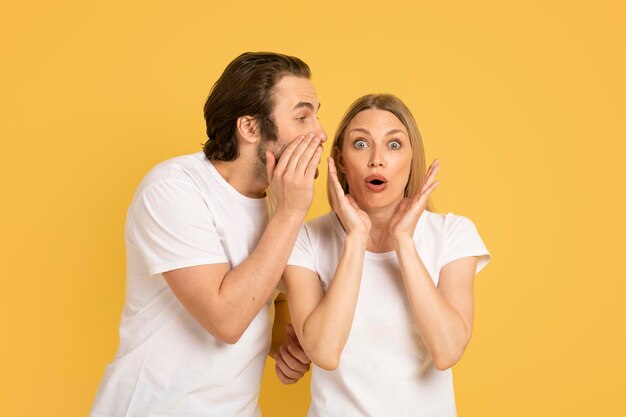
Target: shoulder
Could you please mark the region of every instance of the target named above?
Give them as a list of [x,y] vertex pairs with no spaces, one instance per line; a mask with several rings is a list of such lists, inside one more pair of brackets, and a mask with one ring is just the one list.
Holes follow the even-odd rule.
[[435,213],[425,210],[422,215],[419,222],[421,227],[420,230],[426,233],[435,233],[433,234],[448,236],[456,231],[475,228],[474,223],[467,217],[450,212],[444,214],[440,213]]
[[468,218],[454,213],[435,213],[425,210],[420,219],[414,234],[416,238],[420,235],[425,235],[429,237],[447,240],[468,233],[475,233],[476,227],[472,221]]
[[[204,162],[197,153],[177,157],[167,160],[156,165],[144,176],[136,190],[129,206],[128,214],[144,209],[151,212],[155,209],[168,211],[179,211],[183,208],[191,208],[199,206],[204,201],[198,180],[201,170],[201,166],[209,162],[205,160]],[[134,216],[129,215],[129,219]]]
[[336,229],[341,227],[336,217],[335,211],[330,211],[330,212],[305,223],[304,227],[308,234],[311,238],[320,239],[324,237],[338,236],[338,230]]
[[137,194],[155,185],[171,182],[195,183],[194,178],[198,175],[200,166],[209,162],[202,159],[198,153],[175,157],[155,165],[144,177],[137,188]]

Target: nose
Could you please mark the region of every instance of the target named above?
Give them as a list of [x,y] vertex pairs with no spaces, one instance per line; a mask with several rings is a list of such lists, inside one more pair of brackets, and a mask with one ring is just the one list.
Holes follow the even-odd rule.
[[371,151],[368,163],[368,167],[380,167],[384,166],[384,158],[382,153],[377,146],[373,146],[372,151]]
[[320,119],[316,119],[316,125],[314,131],[313,129],[313,133],[321,138],[321,143],[324,143],[327,139],[327,135],[324,129],[319,120]]

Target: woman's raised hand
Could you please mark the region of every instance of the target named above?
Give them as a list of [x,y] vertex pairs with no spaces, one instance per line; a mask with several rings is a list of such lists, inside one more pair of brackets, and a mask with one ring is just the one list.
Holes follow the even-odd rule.
[[426,175],[425,181],[419,193],[411,199],[406,197],[401,201],[395,214],[390,222],[390,229],[391,233],[395,238],[399,238],[405,236],[413,237],[416,226],[427,204],[429,196],[439,183],[435,178],[439,170],[439,160],[435,160],[430,166]]
[[333,208],[340,220],[345,230],[348,235],[355,233],[361,234],[365,238],[369,237],[369,232],[371,228],[371,222],[368,215],[358,205],[354,198],[350,195],[345,195],[337,176],[337,173],[333,158],[329,156],[328,161],[328,188]]

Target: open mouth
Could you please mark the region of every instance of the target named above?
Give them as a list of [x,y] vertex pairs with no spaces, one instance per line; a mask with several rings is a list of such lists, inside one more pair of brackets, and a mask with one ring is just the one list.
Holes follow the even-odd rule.
[[366,184],[367,188],[373,191],[381,191],[385,189],[387,184],[387,181],[385,177],[380,175],[372,175],[366,178]]

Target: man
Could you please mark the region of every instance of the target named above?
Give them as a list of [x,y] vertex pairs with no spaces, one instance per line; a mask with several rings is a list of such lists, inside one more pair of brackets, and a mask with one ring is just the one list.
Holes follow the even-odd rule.
[[[317,118],[319,104],[308,66],[298,58],[272,53],[245,53],[230,63],[212,89],[204,108],[208,138],[203,152],[176,158],[157,165],[141,182],[129,207],[125,232],[127,251],[127,298],[120,327],[120,346],[114,362],[107,367],[91,416],[259,416],[258,397],[263,368],[270,345],[273,295],[313,196],[313,184],[326,135]],[[295,382],[307,369],[309,362],[291,329],[287,340],[275,353],[277,375],[285,383]],[[272,200],[265,194],[269,186]]]

